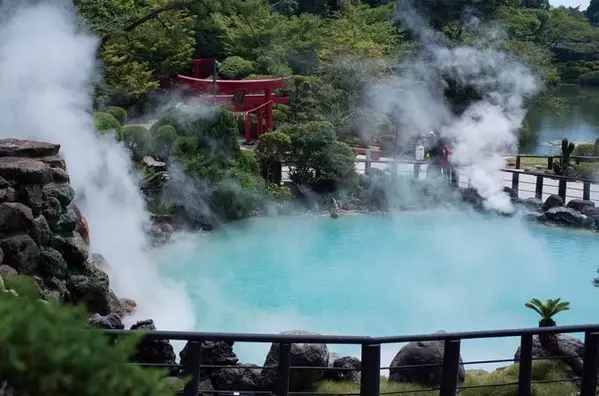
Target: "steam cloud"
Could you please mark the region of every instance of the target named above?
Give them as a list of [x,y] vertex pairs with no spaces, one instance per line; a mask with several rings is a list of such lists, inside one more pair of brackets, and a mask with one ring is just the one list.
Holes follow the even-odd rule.
[[110,264],[109,272],[112,286],[120,296],[136,299],[139,310],[130,320],[153,318],[158,327],[181,330],[192,328],[195,324],[192,308],[184,289],[161,278],[147,251],[147,241],[143,228],[148,218],[127,151],[110,136],[98,137],[91,117],[93,84],[97,76],[95,55],[99,41],[88,33],[77,19],[75,11],[70,2],[57,0],[42,2],[0,2],[0,97],[0,136],[35,139],[61,144],[73,187],[77,193],[80,207],[90,226],[91,251],[101,253]]
[[[471,15],[467,28],[476,29],[481,38],[477,44],[470,46],[450,46],[441,33],[433,31],[422,17],[411,6],[408,0],[399,0],[396,9],[396,20],[415,35],[420,43],[420,51],[404,61],[402,70],[392,79],[373,86],[366,93],[372,107],[401,124],[403,134],[415,136],[435,130],[453,142],[453,154],[451,161],[460,171],[461,177],[470,180],[472,185],[485,200],[486,208],[510,213],[513,209],[509,197],[504,193],[500,169],[504,166],[504,156],[516,149],[516,133],[526,115],[525,102],[540,90],[540,80],[517,58],[497,49],[500,36],[497,31],[485,32],[479,29],[477,20]],[[482,93],[482,99],[471,104],[458,116],[454,115],[444,96],[443,77],[453,80],[462,87],[470,86]]]

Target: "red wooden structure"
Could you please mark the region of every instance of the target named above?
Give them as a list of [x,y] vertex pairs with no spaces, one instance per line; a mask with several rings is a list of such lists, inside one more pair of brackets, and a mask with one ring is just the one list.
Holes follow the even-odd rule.
[[206,78],[213,74],[215,59],[195,59],[192,61],[193,67],[193,77],[178,75],[178,81],[188,87],[193,96],[201,97],[202,101],[210,103],[214,100],[216,105],[222,105],[233,111],[243,114],[245,125],[245,137],[246,143],[251,143],[252,137],[251,113],[255,114],[257,122],[257,136],[271,131],[273,127],[273,104],[289,104],[289,97],[274,96],[275,90],[287,87],[286,80],[282,78],[255,80],[216,80],[216,91],[214,87],[214,81],[210,78]]

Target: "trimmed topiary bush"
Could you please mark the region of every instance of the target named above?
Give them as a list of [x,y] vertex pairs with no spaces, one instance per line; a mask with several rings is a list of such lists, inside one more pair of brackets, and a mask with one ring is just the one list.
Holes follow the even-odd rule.
[[114,117],[123,125],[125,124],[128,118],[128,114],[126,110],[123,108],[115,106],[110,106],[106,108],[103,111],[110,114]]
[[221,74],[226,77],[232,79],[241,79],[246,77],[253,73],[255,69],[255,64],[251,61],[246,60],[241,57],[237,56],[232,56],[225,59],[222,63],[220,70]]
[[139,125],[133,125],[131,126],[127,126],[123,128],[123,138],[127,146],[131,151],[133,159],[137,161],[148,155],[152,155],[152,138],[148,129]]
[[101,134],[105,134],[107,133],[114,132],[118,140],[123,140],[123,129],[121,123],[112,115],[108,113],[104,112],[95,112],[93,115],[97,131]]
[[587,85],[595,85],[593,86],[599,85],[599,71],[592,71],[581,75],[580,80],[581,83]]
[[150,133],[152,140],[152,151],[157,157],[161,159],[166,160],[170,154],[177,138],[177,133],[174,127],[170,125],[161,125],[154,133]]

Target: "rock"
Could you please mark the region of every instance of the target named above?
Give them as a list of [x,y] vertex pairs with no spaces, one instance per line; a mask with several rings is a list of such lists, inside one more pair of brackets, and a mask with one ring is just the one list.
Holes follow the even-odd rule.
[[[584,342],[577,338],[568,334],[558,334],[557,336],[560,349],[568,356],[578,356],[582,359],[584,356]],[[537,335],[533,336],[533,358],[545,358],[552,356],[542,347]],[[518,362],[520,358],[520,348],[519,346],[514,355],[514,362]]]
[[65,235],[73,233],[75,231],[77,224],[77,219],[75,214],[72,210],[68,210],[61,215],[53,226],[53,230],[57,233]]
[[18,234],[0,240],[0,247],[4,253],[4,258],[3,263],[15,268],[19,273],[26,274],[30,274],[35,273],[38,265],[39,255],[39,250],[37,245],[29,235],[23,234]]
[[45,184],[53,181],[54,176],[52,169],[47,165],[37,160],[28,158],[22,158],[2,157],[0,160],[0,176],[10,181],[15,181],[20,184]]
[[150,156],[146,156],[144,157],[143,157],[142,161],[144,165],[150,168],[154,168],[158,172],[167,170],[166,163],[159,161]]
[[20,203],[6,202],[1,204],[0,205],[0,233],[29,232],[33,226],[33,217],[32,210],[28,207]]
[[543,212],[545,212],[550,209],[556,207],[562,207],[564,206],[564,202],[562,198],[558,195],[552,194],[554,195],[550,195],[544,203],[542,207]]
[[125,329],[121,319],[118,315],[114,314],[110,314],[103,316],[98,314],[94,314],[93,316],[89,318],[89,325],[95,327],[105,329],[118,329],[116,330]]
[[106,315],[110,313],[110,292],[108,276],[98,268],[90,268],[89,265],[84,274],[73,275],[67,280],[67,285],[71,298],[74,303],[85,303],[90,312],[98,313],[102,315]]
[[60,148],[60,144],[55,144],[43,142],[11,138],[10,138],[8,139],[0,139],[0,157],[39,157],[54,156],[58,155]]
[[43,215],[41,215],[33,219],[34,224],[32,229],[30,235],[35,242],[40,246],[44,246],[49,244],[52,234],[48,223]]
[[134,312],[137,306],[137,304],[134,300],[126,298],[122,298],[118,300],[123,309],[126,314],[130,314]]
[[80,234],[86,243],[88,244],[90,243],[89,234],[89,228],[87,222],[85,218],[82,214],[80,210],[77,205],[72,205],[72,209],[76,215],[77,219],[77,225],[75,231]]
[[[444,347],[444,341],[427,341],[423,342],[412,342],[402,347],[393,360],[390,365],[389,382],[413,383],[428,386],[439,386],[441,381]],[[465,369],[461,363],[459,369],[458,376],[458,383],[463,383],[465,376]],[[411,365],[436,365],[427,367],[404,367]],[[463,361],[460,356],[460,363]],[[442,331],[435,333],[445,333]]]
[[43,186],[42,191],[44,200],[47,200],[49,198],[56,198],[60,203],[63,208],[67,208],[72,201],[75,195],[74,189],[70,185],[66,183],[50,183]]
[[569,226],[578,227],[583,227],[592,226],[592,219],[575,210],[570,208],[560,207],[553,207],[545,212],[544,216],[546,220],[551,222]]
[[567,203],[567,207],[575,210],[581,212],[583,212],[584,208],[589,207],[594,208],[596,204],[592,201],[579,199],[572,199]]
[[599,216],[599,208],[588,206],[586,206],[582,208],[581,213],[589,217],[592,217]]
[[41,273],[48,278],[56,277],[58,279],[65,279],[67,274],[68,268],[67,264],[62,255],[56,250],[50,247],[42,247],[40,250],[40,259],[39,268]]
[[543,203],[541,199],[537,198],[527,198],[522,201],[523,205],[529,210],[535,212],[540,212],[542,209]]
[[[291,344],[290,361],[290,366],[317,367],[328,367],[329,352],[326,344],[313,344],[296,343]],[[290,377],[290,390],[295,391],[299,391],[308,389],[318,382],[322,380],[324,371],[323,369],[307,370],[291,370]],[[262,369],[260,385],[262,390],[270,390],[274,389],[277,379],[277,373],[275,369]],[[279,344],[273,343],[267,355],[263,366],[276,366],[278,362]],[[282,332],[281,334],[298,335],[315,335],[316,333],[298,330]]]
[[0,276],[4,278],[8,276],[18,275],[18,272],[12,267],[8,265],[0,265]]
[[462,201],[469,204],[473,206],[474,209],[480,211],[484,209],[484,200],[478,193],[475,189],[471,188],[467,188],[462,191],[461,195],[462,197]]
[[50,168],[51,170],[51,176],[53,181],[57,183],[69,183],[70,181],[70,177],[68,173],[64,170],[59,168]]
[[326,370],[322,379],[332,381],[339,382],[351,382],[358,383],[360,376],[361,363],[360,359],[353,357],[348,356],[336,359],[332,362],[332,368],[339,368],[339,370]]
[[257,365],[245,364],[244,364],[230,368],[217,369],[210,374],[210,379],[213,385],[216,390],[255,391],[258,390],[260,381],[260,370]]
[[0,177],[0,189],[4,189],[5,188],[10,187],[10,185],[8,181],[2,177]]
[[8,187],[0,189],[0,202],[14,202],[18,201],[18,195],[17,191],[13,188],[11,187]]
[[50,245],[61,253],[69,266],[76,266],[87,260],[89,255],[88,246],[83,239],[78,233],[73,233],[73,237],[62,237],[58,235],[53,235],[50,241]]
[[44,201],[42,211],[43,216],[50,222],[56,222],[59,218],[63,211],[59,200],[53,197],[50,197]]
[[37,216],[41,213],[43,204],[42,189],[42,185],[20,185],[17,190],[18,192],[19,200],[26,205],[32,210],[34,216]]
[[64,159],[57,155],[55,156],[51,156],[43,157],[39,158],[40,161],[46,164],[52,168],[58,168],[62,169],[66,171],[66,163]]
[[72,302],[71,295],[67,287],[67,281],[59,279],[55,277],[46,280],[46,286],[51,289],[56,293],[57,300],[60,302]]
[[534,212],[536,213],[527,213],[523,215],[523,219],[528,221],[535,222],[542,222],[546,220],[544,213],[538,213]]
[[507,186],[503,188],[503,192],[507,194],[512,200],[518,198],[518,194],[517,191]]
[[[239,360],[233,350],[233,343],[221,341],[217,342],[206,341],[202,343],[201,365],[234,366],[238,364]],[[187,343],[180,353],[180,363],[185,367],[189,365],[188,356],[189,343]],[[183,370],[184,375],[191,374],[188,373],[186,367]],[[205,373],[209,373],[215,369],[207,369]]]
[[[142,340],[137,346],[136,352],[132,358],[132,361],[139,363],[170,364],[176,364],[176,356],[172,346],[168,340]],[[140,321],[131,326],[131,330],[152,331],[156,330],[153,320],[149,319],[148,320]]]
[[[4,253],[0,247],[0,265],[3,261],[4,257]],[[0,275],[1,277],[1,273]]]

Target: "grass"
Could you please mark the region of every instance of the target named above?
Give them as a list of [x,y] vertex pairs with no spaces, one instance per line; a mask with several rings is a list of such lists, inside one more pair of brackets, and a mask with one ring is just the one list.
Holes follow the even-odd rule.
[[[520,157],[520,169],[526,169],[530,167],[535,167],[540,166],[542,169],[547,170],[547,165],[548,161],[546,157]],[[515,156],[506,157],[506,167],[508,168],[515,169],[516,158]]]
[[[459,396],[517,396],[518,365],[515,364],[504,369],[495,371],[491,373],[481,372],[467,372],[464,387],[476,387],[459,391]],[[393,384],[388,382],[387,378],[382,378],[380,394],[393,394],[405,396],[438,396],[439,391],[413,384]],[[533,381],[566,379],[566,369],[562,362],[544,361],[533,362]],[[552,382],[554,383],[533,384],[533,396],[576,396],[578,392],[577,387],[569,382]],[[348,383],[322,382],[315,391],[314,396],[318,393],[327,393],[331,395],[340,396],[347,394],[359,394],[359,385]],[[512,384],[504,386],[492,386],[505,383]]]

